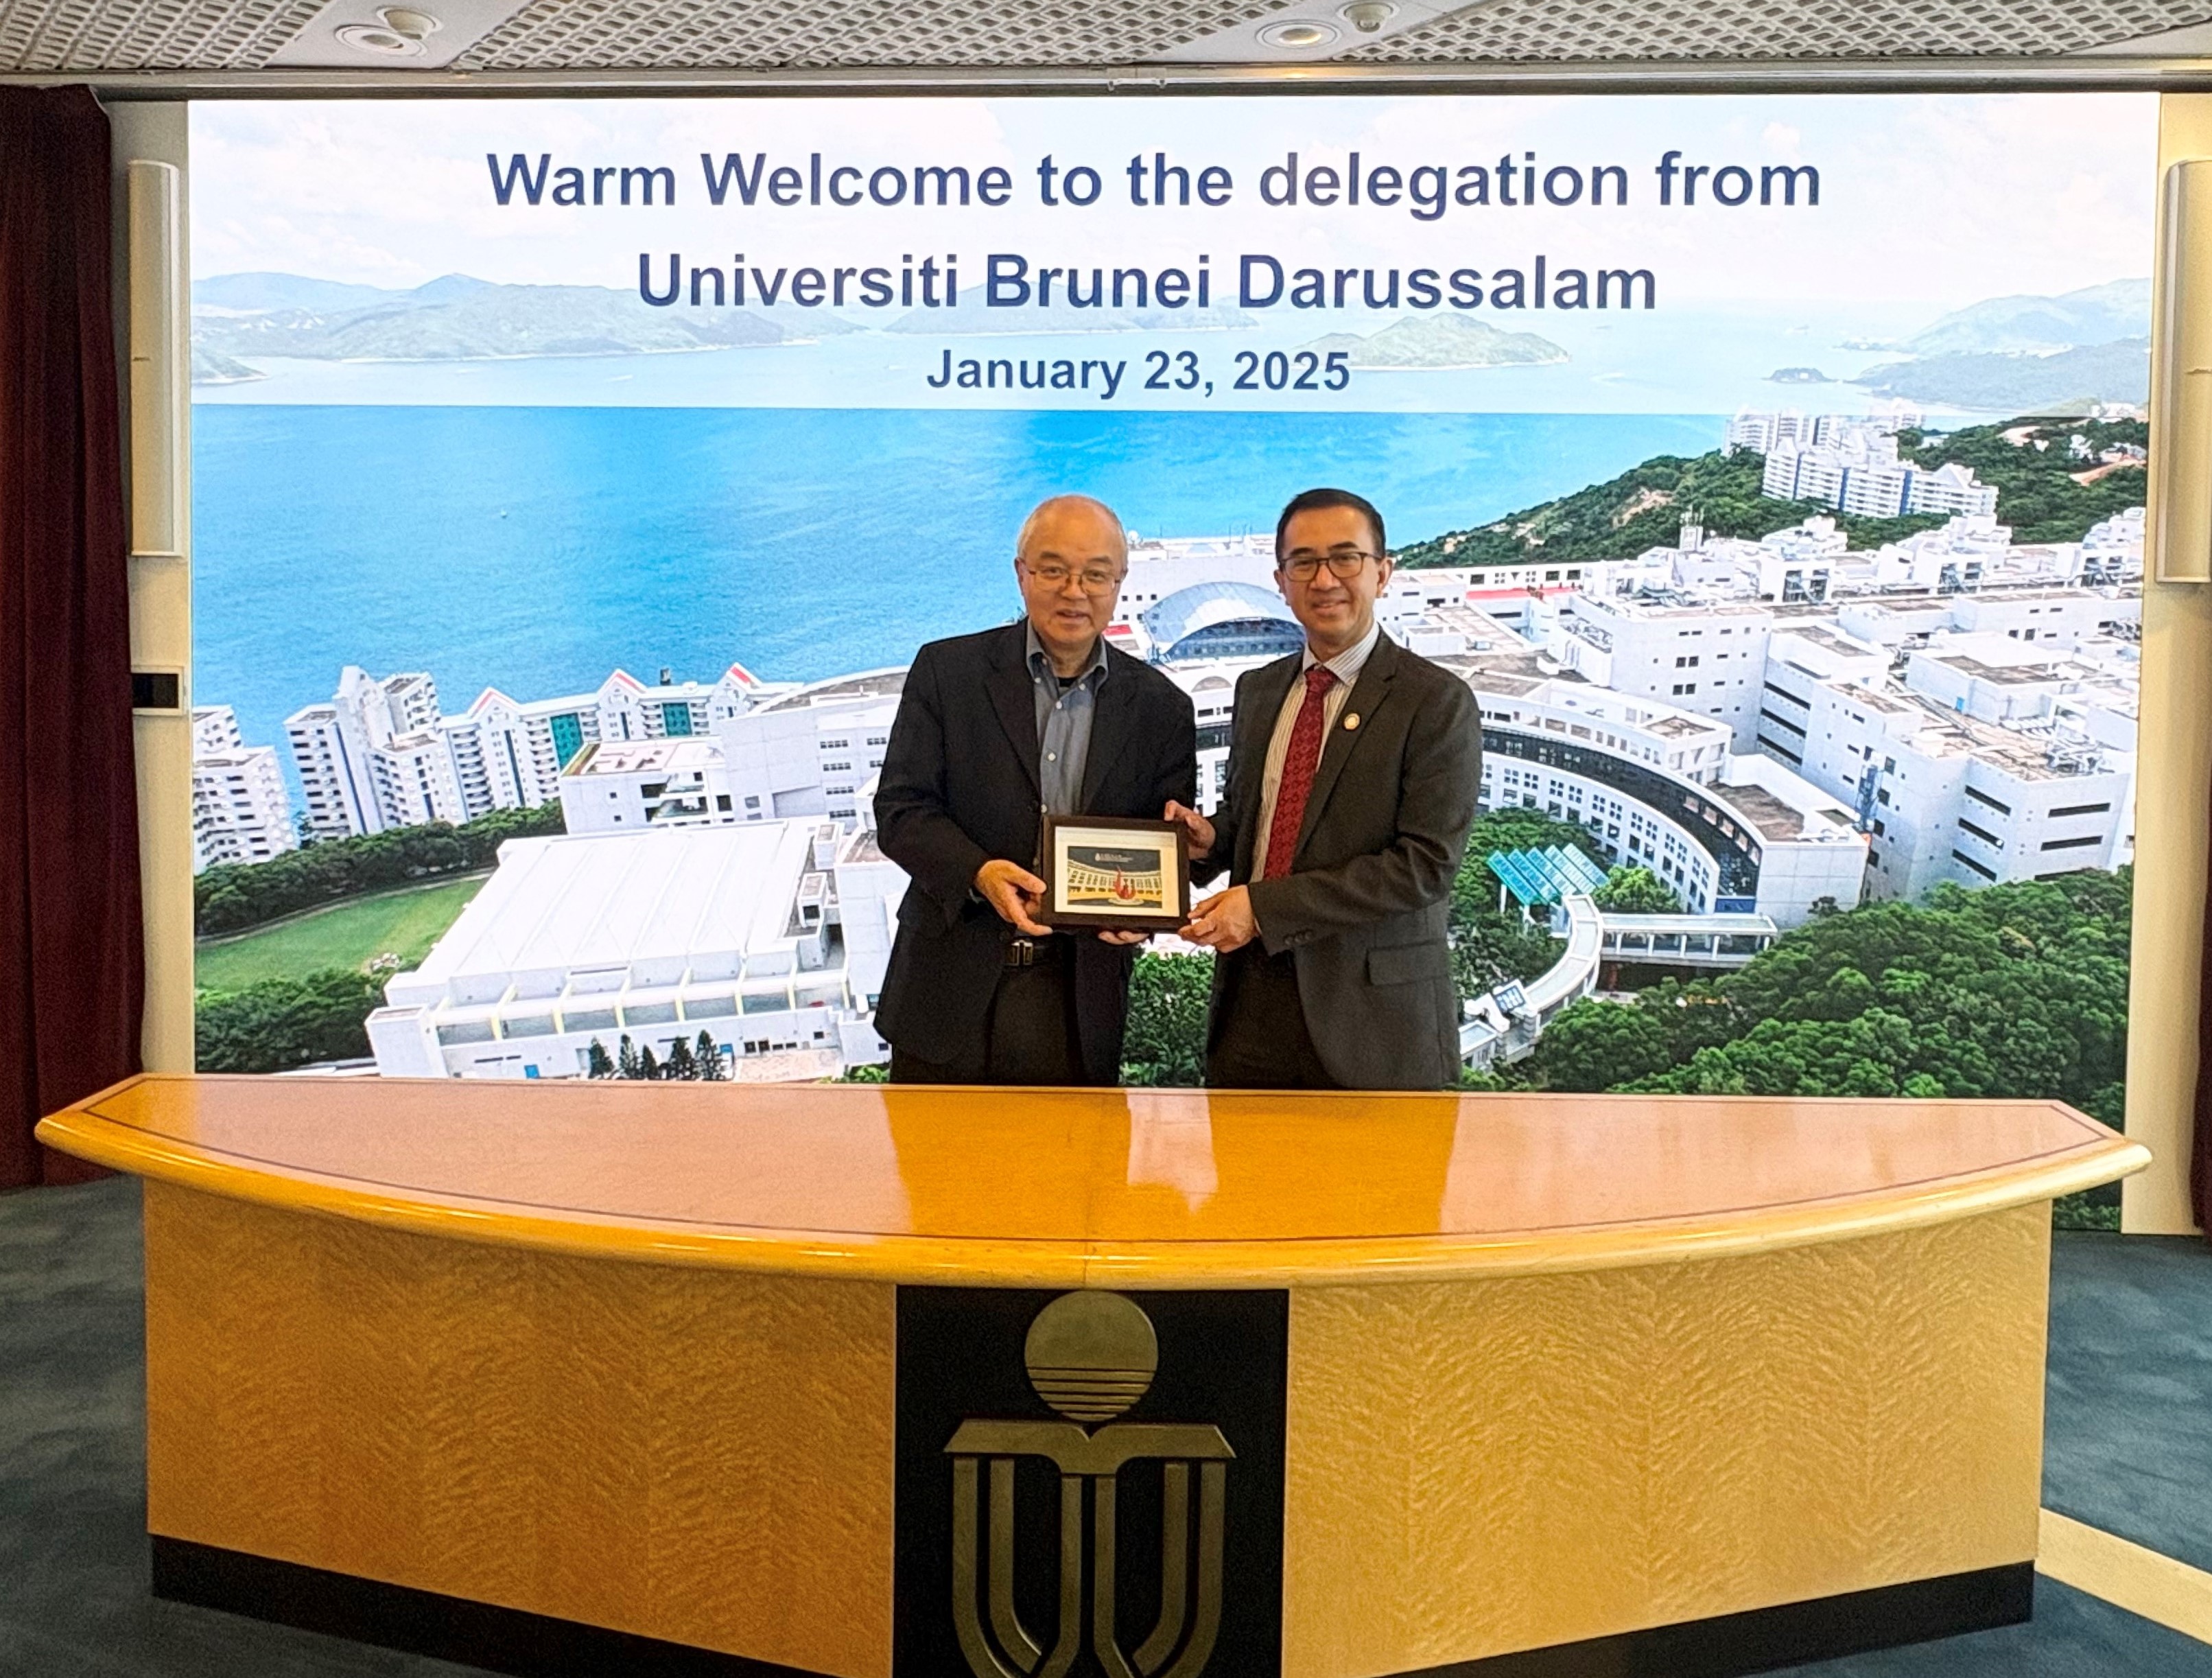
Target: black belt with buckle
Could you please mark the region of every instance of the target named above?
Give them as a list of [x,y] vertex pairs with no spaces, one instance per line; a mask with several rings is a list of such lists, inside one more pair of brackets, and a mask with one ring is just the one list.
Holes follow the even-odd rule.
[[1015,935],[1006,945],[1005,965],[1009,968],[1024,968],[1055,962],[1059,958],[1062,941],[1058,936],[1039,939]]

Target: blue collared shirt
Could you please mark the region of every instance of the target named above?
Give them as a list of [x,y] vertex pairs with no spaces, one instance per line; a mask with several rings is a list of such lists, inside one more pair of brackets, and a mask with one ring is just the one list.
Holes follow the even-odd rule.
[[1064,816],[1079,812],[1095,713],[1096,695],[1109,671],[1103,639],[1095,644],[1090,662],[1073,683],[1063,686],[1031,625],[1025,625],[1027,662],[1031,673],[1039,746],[1039,775],[1043,806],[1053,814]]

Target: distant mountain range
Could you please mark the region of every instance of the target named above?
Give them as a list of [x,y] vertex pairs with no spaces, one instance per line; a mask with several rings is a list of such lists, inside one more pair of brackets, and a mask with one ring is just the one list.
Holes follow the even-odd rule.
[[2152,285],[2148,278],[2120,280],[2054,296],[2016,295],[1986,300],[1943,316],[1902,345],[1915,356],[2005,353],[2045,355],[2147,336],[2149,329]]
[[1943,316],[1898,347],[1914,357],[1869,368],[1852,381],[1875,394],[1973,410],[2044,413],[2106,401],[2140,404],[2148,400],[2150,283],[2146,279],[2124,279],[2054,296],[2018,295],[1984,300]]
[[1503,331],[1486,323],[1456,315],[1407,317],[1369,336],[1336,332],[1301,347],[1323,355],[1346,351],[1352,368],[1371,370],[1443,370],[1563,363],[1571,359],[1565,349],[1534,333]]
[[2149,340],[2141,337],[2045,355],[2008,353],[1945,355],[1870,368],[1853,381],[1875,394],[1973,410],[2044,415],[2100,401],[2142,404],[2148,401]]
[[195,382],[229,382],[260,375],[251,362],[265,357],[354,361],[454,361],[533,356],[585,356],[765,346],[860,330],[819,310],[659,309],[644,303],[635,292],[595,287],[502,285],[453,274],[409,290],[387,290],[283,274],[252,273],[215,277],[194,285]]

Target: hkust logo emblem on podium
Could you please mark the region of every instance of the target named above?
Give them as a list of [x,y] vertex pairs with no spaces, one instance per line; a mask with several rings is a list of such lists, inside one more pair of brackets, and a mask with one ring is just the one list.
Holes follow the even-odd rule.
[[[1134,1302],[1117,1293],[1086,1291],[1061,1295],[1034,1318],[1024,1342],[1024,1362],[1034,1389],[1065,1420],[963,1420],[945,1448],[953,1465],[952,1610],[960,1646],[975,1678],[1066,1678],[1087,1641],[1107,1678],[1199,1678],[1212,1655],[1222,1615],[1226,1477],[1235,1453],[1217,1426],[1114,1421],[1146,1395],[1158,1365],[1158,1340],[1152,1322]],[[1158,1473],[1161,1522],[1159,1610],[1155,1626],[1133,1651],[1121,1649],[1116,1632],[1117,1493],[1124,1474]],[[1057,1625],[1033,1632],[1016,1610],[1015,1472],[1021,1458],[1044,1458],[1059,1474]]]

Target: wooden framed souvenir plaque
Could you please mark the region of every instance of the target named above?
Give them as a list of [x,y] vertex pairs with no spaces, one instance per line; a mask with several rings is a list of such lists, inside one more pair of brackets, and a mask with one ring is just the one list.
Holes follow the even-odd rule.
[[1047,885],[1040,921],[1061,930],[1172,932],[1188,921],[1190,892],[1187,835],[1179,824],[1136,819],[1047,815],[1044,824],[1041,872]]

